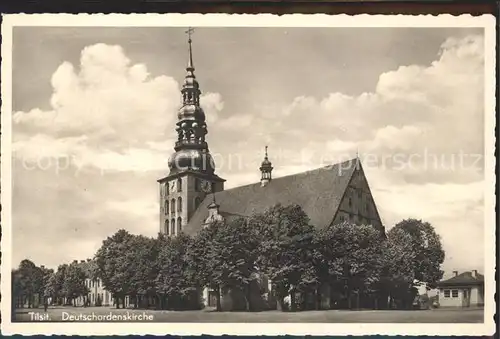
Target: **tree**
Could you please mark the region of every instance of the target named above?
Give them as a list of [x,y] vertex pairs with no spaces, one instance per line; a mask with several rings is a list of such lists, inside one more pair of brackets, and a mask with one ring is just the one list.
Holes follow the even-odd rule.
[[51,279],[49,284],[54,284],[49,288],[54,291],[52,292],[54,293],[54,297],[56,300],[56,304],[64,304],[65,302],[65,295],[63,289],[63,285],[66,278],[66,273],[68,269],[69,266],[66,264],[61,264],[63,265],[59,265],[57,270],[53,279]]
[[212,240],[208,258],[209,258],[210,275],[225,290],[230,291],[235,293],[242,292],[245,300],[245,310],[253,310],[251,294],[251,283],[256,280],[257,268],[256,270],[257,251],[259,243],[255,230],[244,218],[238,218],[228,222],[219,223],[215,227],[215,233]]
[[358,225],[347,223],[343,223],[329,226],[316,231],[314,251],[315,266],[320,280],[330,286],[330,306],[334,303],[334,296],[332,292],[336,290],[344,290],[347,298],[347,307],[351,309],[351,293],[356,292],[358,299],[357,306],[360,306],[360,295],[364,294],[373,293],[380,279],[380,274],[383,264],[383,249],[380,245],[382,241],[382,233],[371,225]]
[[384,250],[382,275],[380,288],[389,296],[389,307],[393,309],[395,300],[404,300],[411,289],[415,280],[415,271],[414,264],[416,256],[412,246],[412,239],[410,235],[401,228],[394,228],[388,232],[387,239],[383,244]]
[[173,238],[163,235],[159,235],[159,240],[160,246],[158,258],[159,265],[158,274],[155,281],[155,286],[157,291],[161,296],[162,309],[166,304],[168,308],[179,309],[195,308],[199,307],[197,295],[197,282],[194,275],[188,272],[189,266],[186,255],[189,247],[192,245],[193,239],[184,233],[182,233]]
[[221,282],[215,274],[213,274],[213,269],[216,265],[212,259],[212,243],[216,233],[219,223],[214,223],[207,227],[203,228],[193,239],[186,251],[186,261],[188,265],[186,272],[189,280],[193,282],[198,289],[202,289],[204,287],[208,287],[216,292],[216,307],[217,311],[221,311],[221,295],[220,286]]
[[130,283],[134,274],[130,268],[129,259],[134,255],[133,251],[133,238],[135,237],[123,229],[118,231],[112,236],[107,238],[97,252],[95,256],[95,260],[97,265],[99,274],[102,279],[105,289],[112,293],[115,299],[116,307],[120,308],[120,301],[122,301],[124,306],[124,299],[130,290]]
[[444,272],[440,269],[445,257],[445,253],[442,246],[440,237],[435,231],[433,227],[430,223],[414,219],[408,219],[400,222],[394,228],[400,228],[411,236],[412,240],[412,248],[415,254],[415,278],[419,284],[425,284],[429,288],[435,288],[437,283],[442,279]]
[[86,275],[82,268],[76,263],[71,263],[67,268],[65,272],[64,282],[62,286],[62,292],[65,297],[75,306],[75,299],[81,296],[85,296],[90,292],[85,284]]
[[147,306],[149,306],[150,299],[156,297],[156,291],[155,280],[158,274],[158,260],[159,248],[157,239],[140,236],[133,236],[130,240],[127,247],[128,249],[125,255],[125,261],[128,263],[127,267],[126,276],[130,278],[128,285],[128,294],[135,299],[134,307],[138,307],[138,304],[142,305],[144,296]]
[[283,310],[284,306],[284,297],[290,294],[291,309],[295,311],[295,295],[301,286],[309,285],[312,277],[313,261],[312,243],[313,235],[313,228],[310,224],[307,216],[299,205],[282,206],[279,203],[262,214],[253,217],[250,222],[260,235],[260,245],[258,249],[257,267],[271,280],[277,299],[279,308]]
[[14,273],[16,293],[19,293],[18,297],[20,298],[21,304],[24,304],[24,300],[26,299],[28,303],[28,308],[30,308],[34,305],[35,297],[40,296],[39,294],[42,289],[43,283],[43,273],[41,269],[35,265],[31,260],[25,259],[20,264],[18,269]]
[[57,287],[56,280],[57,282],[57,273],[52,273],[49,277],[45,285],[44,286],[44,291],[43,293],[45,298],[51,298],[54,304],[57,300],[57,296],[58,294],[56,289]]

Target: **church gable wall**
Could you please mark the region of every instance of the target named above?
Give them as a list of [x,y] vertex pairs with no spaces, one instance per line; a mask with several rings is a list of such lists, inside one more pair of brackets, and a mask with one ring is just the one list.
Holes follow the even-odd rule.
[[360,168],[355,171],[347,188],[340,204],[339,209],[335,217],[334,224],[341,223],[345,221],[352,222],[358,224],[369,224],[377,227],[381,227],[381,222],[379,219],[375,203],[367,182],[366,178],[362,169]]

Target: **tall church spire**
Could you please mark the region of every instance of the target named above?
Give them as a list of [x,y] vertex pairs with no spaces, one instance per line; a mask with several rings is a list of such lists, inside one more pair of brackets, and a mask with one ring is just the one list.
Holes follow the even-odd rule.
[[213,160],[208,151],[208,146],[205,140],[207,129],[205,114],[200,105],[200,98],[201,92],[199,88],[199,84],[194,74],[194,69],[192,46],[192,37],[193,29],[189,28],[186,32],[188,36],[188,60],[185,77],[181,91],[182,97],[182,105],[178,112],[178,120],[176,130],[178,137],[174,148],[176,152],[169,160],[169,165],[171,174],[186,170],[194,170],[203,172],[209,174],[214,174],[214,169]]
[[265,149],[265,156],[260,168],[261,174],[261,186],[265,186],[270,182],[272,178],[271,173],[273,169],[272,164],[269,160],[268,157],[268,147],[266,144]]

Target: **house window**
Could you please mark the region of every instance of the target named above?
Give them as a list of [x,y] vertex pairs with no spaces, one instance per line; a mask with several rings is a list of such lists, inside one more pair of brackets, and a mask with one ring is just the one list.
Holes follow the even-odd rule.
[[178,212],[182,212],[182,198],[180,197],[178,197],[177,206],[177,210]]
[[177,234],[180,234],[182,230],[182,220],[180,216],[177,220]]
[[171,226],[170,224],[171,230],[170,235],[174,235],[175,233],[175,219],[171,219]]
[[177,180],[177,191],[180,192],[182,191],[182,180],[183,179],[179,178]]
[[452,298],[458,298],[458,290],[452,290]]
[[168,214],[169,212],[169,203],[167,199],[165,202],[165,214]]
[[445,298],[449,298],[450,296],[450,290],[444,290],[444,296]]
[[169,221],[167,220],[165,220],[165,227],[164,227],[166,235],[169,235],[169,230],[170,232],[169,227]]
[[170,205],[171,209],[171,213],[174,213],[175,211],[175,199],[172,199],[171,202],[171,207]]

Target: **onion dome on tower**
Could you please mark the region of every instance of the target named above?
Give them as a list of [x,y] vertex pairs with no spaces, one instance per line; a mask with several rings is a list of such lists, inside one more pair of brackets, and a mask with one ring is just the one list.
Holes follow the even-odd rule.
[[174,148],[176,152],[171,157],[168,163],[171,175],[172,174],[186,170],[194,170],[209,174],[214,174],[214,162],[209,152],[207,143],[205,139],[207,132],[207,127],[205,119],[205,114],[200,104],[200,98],[201,92],[199,88],[199,84],[194,74],[194,70],[191,35],[192,29],[188,30],[189,35],[188,44],[189,56],[185,79],[181,90],[183,103],[178,112],[178,120],[176,130],[178,137]]

